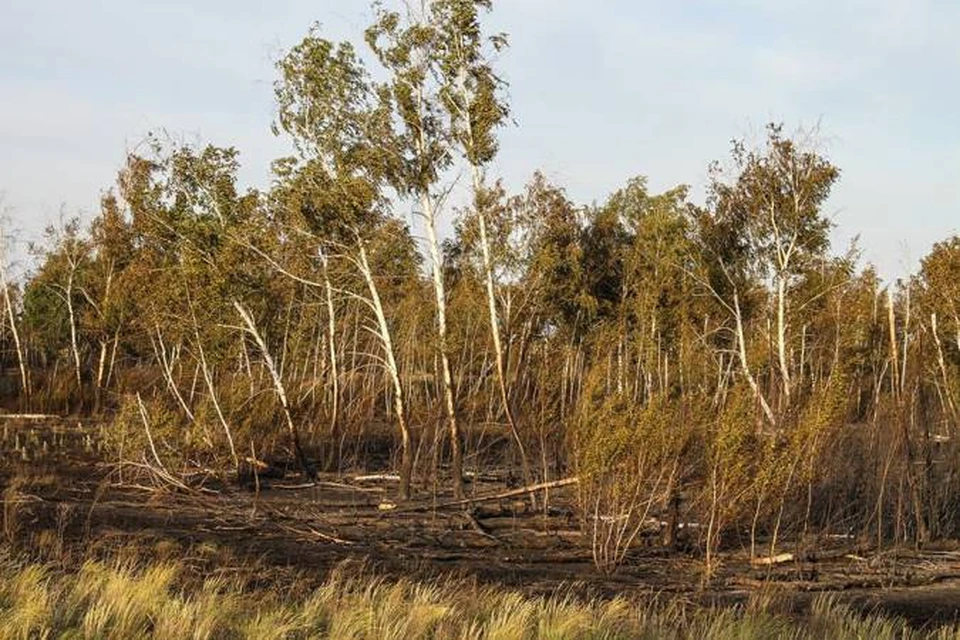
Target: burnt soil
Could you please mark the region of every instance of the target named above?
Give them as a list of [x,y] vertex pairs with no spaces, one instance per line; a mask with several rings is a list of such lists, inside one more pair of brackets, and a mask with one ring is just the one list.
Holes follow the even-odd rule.
[[[83,557],[135,547],[151,557],[173,556],[204,574],[255,564],[268,582],[293,574],[319,583],[335,568],[353,559],[386,576],[418,579],[450,576],[540,595],[567,589],[584,596],[679,597],[708,604],[740,604],[757,595],[775,597],[800,614],[819,594],[830,593],[860,610],[904,617],[918,627],[960,621],[960,550],[960,546],[878,551],[845,539],[822,541],[817,553],[795,553],[798,559],[768,567],[751,567],[747,552],[738,546],[723,553],[719,571],[706,587],[702,581],[702,558],[694,551],[668,554],[652,537],[632,550],[623,566],[610,576],[595,570],[588,536],[583,535],[574,507],[575,489],[568,487],[550,492],[547,508],[534,511],[522,497],[480,502],[469,507],[443,507],[453,496],[422,480],[411,503],[395,505],[396,481],[386,473],[365,478],[363,473],[321,474],[315,483],[291,474],[275,479],[264,469],[259,491],[194,470],[185,488],[174,487],[138,467],[126,467],[121,474],[116,463],[105,460],[97,443],[98,427],[83,426],[76,421],[0,421],[0,487],[5,517],[0,545],[69,563]],[[466,485],[470,497],[493,495],[507,491],[512,474],[485,469]]]

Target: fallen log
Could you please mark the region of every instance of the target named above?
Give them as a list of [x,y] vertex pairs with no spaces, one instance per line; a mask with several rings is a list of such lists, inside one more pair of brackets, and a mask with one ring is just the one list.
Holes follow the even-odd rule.
[[791,562],[820,563],[837,560],[850,560],[860,562],[868,562],[869,559],[857,554],[857,549],[845,549],[821,551],[815,550],[798,554],[790,553],[784,553],[771,556],[754,558],[750,560],[753,566],[771,566]]
[[579,483],[578,476],[564,479],[532,485],[499,493],[438,503],[431,503],[416,505],[393,509],[393,513],[405,513],[427,511],[468,505],[526,495],[540,491],[558,488]]
[[771,556],[751,559],[751,564],[755,566],[769,566],[782,564],[792,562],[796,559],[794,553],[784,553]]
[[400,482],[400,476],[395,474],[373,474],[371,475],[363,475],[352,478],[354,482]]
[[314,486],[327,487],[339,489],[345,489],[357,492],[366,493],[380,493],[386,490],[382,487],[361,487],[349,484],[329,481],[317,481]]
[[289,485],[272,485],[268,488],[274,489],[281,490],[301,490],[318,487],[320,483],[316,482],[310,482],[306,483]]

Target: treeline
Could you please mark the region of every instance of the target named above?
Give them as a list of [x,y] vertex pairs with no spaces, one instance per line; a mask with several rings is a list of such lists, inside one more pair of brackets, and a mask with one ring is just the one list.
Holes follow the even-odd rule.
[[[665,518],[670,545],[684,522],[693,522],[708,563],[723,540],[748,540],[754,553],[771,553],[785,536],[860,535],[882,544],[922,542],[960,535],[960,453],[956,437],[960,391],[960,239],[937,244],[911,279],[887,287],[854,253],[832,253],[824,205],[841,174],[810,138],[771,124],[763,145],[733,144],[730,158],[711,167],[706,203],[693,203],[684,185],[657,195],[638,177],[598,205],[580,206],[538,173],[520,194],[510,194],[488,169],[498,150],[497,131],[510,121],[504,87],[491,62],[508,41],[481,28],[490,0],[432,0],[421,15],[379,8],[364,40],[378,68],[369,72],[353,45],[325,40],[316,27],[278,63],[276,133],[292,140],[297,155],[276,160],[268,191],[244,190],[237,184],[238,153],[234,148],[193,147],[154,137],[127,161],[89,228],[74,221],[52,228],[37,252],[37,267],[21,287],[4,278],[3,367],[8,409],[115,414],[109,436],[126,455],[160,457],[171,471],[195,466],[238,469],[249,459],[286,455],[305,473],[385,464],[400,471],[399,499],[440,482],[461,497],[466,480],[493,464],[512,466],[523,484],[577,475],[582,513],[599,567],[615,567],[651,517]],[[456,209],[450,202],[454,174],[465,178],[470,204]]]

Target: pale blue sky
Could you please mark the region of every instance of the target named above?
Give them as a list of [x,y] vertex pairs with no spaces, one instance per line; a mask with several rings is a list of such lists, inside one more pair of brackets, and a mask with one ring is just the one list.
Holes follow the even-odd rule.
[[[497,171],[516,189],[539,167],[579,202],[599,201],[633,175],[646,173],[655,189],[688,182],[700,194],[709,162],[726,156],[730,138],[756,135],[767,120],[783,120],[788,126],[821,124],[824,151],[843,169],[842,181],[828,208],[838,224],[838,246],[859,232],[866,257],[890,277],[904,274],[938,240],[958,231],[960,218],[960,3],[955,0],[660,0],[499,0],[490,25],[511,35],[512,48],[500,59],[519,126],[505,132]],[[165,0],[0,0],[0,191],[23,240],[31,239],[60,212],[93,212],[101,191],[110,186],[126,152],[155,127],[242,150],[243,181],[257,187],[267,183],[269,161],[287,150],[271,133],[273,61],[317,20],[329,37],[359,39],[369,17],[366,0]]]

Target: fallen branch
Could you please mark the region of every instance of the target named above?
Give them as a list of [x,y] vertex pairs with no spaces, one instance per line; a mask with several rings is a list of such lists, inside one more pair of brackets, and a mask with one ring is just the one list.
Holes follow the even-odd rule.
[[540,537],[564,539],[574,539],[578,540],[583,538],[584,533],[580,530],[548,530],[544,531],[534,530],[528,530],[534,537]]
[[498,538],[490,533],[487,529],[480,524],[474,516],[467,511],[461,512],[467,521],[471,529],[478,534],[492,540],[499,542]]
[[305,530],[285,525],[278,525],[281,529],[301,536],[312,537],[328,542],[346,546],[351,546],[355,544],[354,542],[338,538],[318,531],[312,528],[309,528]]
[[157,452],[150,430],[148,416],[143,402],[140,393],[136,393],[136,397],[138,404],[139,411],[141,416],[148,442],[155,461],[160,470],[163,471],[165,475],[169,476],[170,475],[160,459]]
[[869,562],[870,560],[858,554],[856,549],[847,549],[820,551],[811,551],[799,554],[785,553],[767,557],[753,558],[750,563],[754,566],[769,566],[793,562],[816,563],[821,563],[839,560],[850,560],[860,562]]
[[310,482],[306,483],[291,485],[287,485],[281,484],[271,485],[270,488],[280,490],[301,490],[310,488],[314,488],[318,486],[318,482]]
[[346,489],[358,492],[367,493],[379,493],[385,491],[385,489],[381,487],[359,487],[354,485],[343,483],[328,481],[318,481],[317,486]]
[[[198,494],[198,491],[190,487],[176,478],[164,469],[159,468],[145,461],[141,463],[130,461],[124,461],[121,466],[127,466],[147,471],[155,481],[160,481],[160,483],[169,485],[186,493],[193,494]],[[121,482],[119,486],[132,486],[136,488],[145,488],[141,485],[127,485]],[[211,490],[201,490],[207,492]]]
[[431,503],[400,508],[393,510],[394,513],[402,513],[426,511],[454,507],[527,495],[541,491],[567,486],[579,483],[578,476],[564,479],[532,485],[495,494],[457,500],[435,504]]
[[150,487],[142,484],[125,482],[117,482],[115,483],[110,483],[109,487],[113,489],[122,489],[137,490],[153,494],[157,492],[157,487],[155,486]]
[[31,421],[54,420],[59,421],[64,419],[58,415],[38,414],[0,414],[0,420],[20,420]]
[[376,482],[380,481],[391,482],[400,482],[400,476],[393,474],[374,474],[372,475],[368,475],[358,476],[353,478],[353,482]]
[[796,559],[794,553],[785,553],[767,557],[755,558],[751,560],[751,564],[755,566],[769,566],[782,564],[792,562]]
[[7,499],[0,499],[0,504],[16,504],[39,503],[45,502],[45,500],[41,497],[29,494],[14,494],[14,497]]

